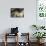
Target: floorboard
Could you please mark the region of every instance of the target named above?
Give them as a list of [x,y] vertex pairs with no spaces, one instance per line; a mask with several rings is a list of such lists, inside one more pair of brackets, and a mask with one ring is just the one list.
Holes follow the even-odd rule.
[[[8,45],[6,46],[15,46],[15,42],[12,42],[8,43]],[[30,46],[37,46],[37,43],[32,43],[34,42],[30,43]],[[2,42],[0,42],[0,46],[4,46],[4,43]],[[40,45],[42,46],[46,46],[46,43],[42,44],[44,45]],[[21,43],[21,42],[20,41],[20,43]],[[21,44],[21,46],[22,46],[22,45]]]

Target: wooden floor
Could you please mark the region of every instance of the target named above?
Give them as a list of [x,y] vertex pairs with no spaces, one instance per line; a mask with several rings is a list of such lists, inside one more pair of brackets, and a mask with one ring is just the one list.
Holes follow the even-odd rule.
[[[6,46],[15,46],[15,43],[11,43],[13,42],[7,44],[9,45]],[[32,43],[34,42],[30,43],[31,45],[29,46],[37,46],[37,43]],[[4,45],[3,41],[2,44],[0,41],[0,46],[4,46]],[[46,43],[42,44],[44,45],[40,45],[42,46],[46,46]],[[24,44],[24,46],[25,46],[25,45]]]

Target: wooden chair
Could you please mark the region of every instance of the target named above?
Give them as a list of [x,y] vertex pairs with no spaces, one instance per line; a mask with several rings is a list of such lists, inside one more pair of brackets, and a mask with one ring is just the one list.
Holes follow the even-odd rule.
[[9,45],[8,44],[7,39],[8,37],[6,36],[17,36],[17,38],[14,39],[17,40],[16,45],[14,46],[18,46],[18,34],[19,33],[15,34],[5,33],[5,42],[4,40],[5,46]]
[[[25,41],[20,43],[25,44],[25,46],[30,46],[29,37],[29,33],[21,33],[21,37],[24,39],[23,37],[25,36],[27,40],[26,39],[26,43]],[[23,46],[24,46],[24,45],[23,44]]]

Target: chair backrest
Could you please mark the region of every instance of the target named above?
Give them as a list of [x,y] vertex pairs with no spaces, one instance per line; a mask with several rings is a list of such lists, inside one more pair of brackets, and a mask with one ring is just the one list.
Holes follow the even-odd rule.
[[14,28],[11,28],[11,34],[19,33],[18,32],[18,27]]

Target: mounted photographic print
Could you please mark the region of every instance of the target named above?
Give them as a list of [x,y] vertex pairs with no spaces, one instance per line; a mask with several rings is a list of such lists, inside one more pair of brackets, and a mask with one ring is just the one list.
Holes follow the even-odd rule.
[[16,17],[16,18],[20,17],[24,17],[24,8],[11,8],[11,17]]

